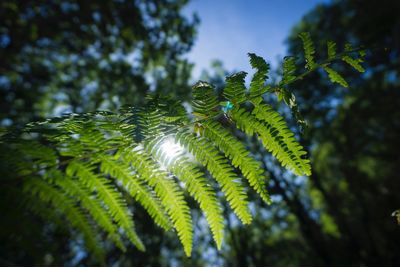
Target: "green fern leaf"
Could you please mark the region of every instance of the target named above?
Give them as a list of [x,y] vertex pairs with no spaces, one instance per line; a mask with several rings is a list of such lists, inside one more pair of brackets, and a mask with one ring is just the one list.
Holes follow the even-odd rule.
[[108,207],[111,215],[118,225],[122,228],[129,239],[139,250],[144,251],[145,247],[140,239],[134,229],[134,223],[124,200],[118,191],[103,177],[94,173],[95,166],[75,160],[72,160],[68,165],[66,172],[69,176],[76,176],[87,186],[92,190],[97,192],[99,197]]
[[96,239],[96,235],[90,226],[90,224],[86,218],[82,213],[75,205],[74,201],[66,196],[63,192],[51,186],[42,180],[36,177],[37,178],[28,179],[24,184],[24,191],[29,194],[38,196],[39,200],[46,204],[49,204],[58,209],[62,211],[66,218],[71,224],[74,227],[80,231],[83,235],[86,245],[92,253],[93,252],[97,260],[103,265],[105,265],[104,254]]
[[209,84],[205,82],[198,82],[193,87],[193,101],[192,99],[193,114],[198,117],[212,117],[219,113],[219,102],[217,97],[215,94],[213,87]]
[[213,121],[206,121],[202,123],[202,131],[200,134],[206,137],[215,143],[219,148],[231,161],[233,166],[239,168],[244,176],[249,182],[249,183],[262,198],[267,203],[271,203],[270,197],[266,189],[266,178],[260,162],[251,157],[243,143],[238,140],[226,129],[217,122]]
[[119,236],[117,227],[113,224],[112,219],[96,197],[92,195],[85,185],[79,180],[71,177],[64,177],[60,171],[56,170],[51,170],[47,175],[55,185],[59,186],[64,191],[69,195],[81,203],[79,204],[88,211],[91,215],[96,223],[102,227],[106,232],[110,238],[122,251],[126,251],[126,248],[123,243]]
[[169,143],[177,145],[176,142],[172,136],[168,136],[156,139],[149,143],[147,149],[153,156],[155,158],[173,174],[182,181],[190,194],[199,204],[201,209],[204,213],[209,225],[218,249],[221,248],[223,237],[224,220],[221,207],[217,199],[217,197],[213,189],[205,178],[203,173],[186,157],[184,151],[177,151],[172,159],[164,153],[170,152],[164,150],[162,146],[166,143]]
[[332,82],[335,82],[346,88],[348,87],[348,84],[341,75],[334,70],[328,67],[323,67],[323,69],[327,72],[329,77]]
[[306,62],[306,66],[305,67],[310,70],[315,68],[316,64],[314,60],[315,48],[310,36],[311,35],[307,32],[302,32],[304,33],[300,33],[299,36],[303,42],[304,54]]
[[225,97],[235,105],[238,105],[246,101],[246,88],[244,84],[244,80],[247,74],[246,72],[239,72],[227,77],[226,78],[226,85],[223,93]]
[[362,60],[358,59],[354,59],[347,55],[346,55],[342,57],[342,60],[351,66],[358,71],[362,73],[363,72],[365,72],[365,70],[361,65]]
[[248,53],[248,54],[252,68],[257,70],[255,74],[254,74],[250,84],[249,95],[250,93],[250,98],[255,98],[261,96],[269,90],[269,86],[265,85],[265,83],[268,78],[268,74],[270,67],[268,63],[261,57],[253,53]]
[[333,60],[336,56],[336,43],[332,41],[328,41],[327,44],[327,48],[328,58],[329,60]]
[[283,76],[282,80],[280,84],[282,85],[287,84],[291,82],[296,79],[295,70],[296,72],[295,58],[293,57],[285,57],[283,61]]
[[156,223],[157,224],[166,230],[170,230],[172,226],[159,200],[151,189],[141,181],[141,179],[129,169],[129,165],[124,162],[122,157],[117,160],[107,156],[103,155],[100,157],[101,167],[101,171],[105,173],[110,175],[123,184],[125,188],[135,200],[139,202],[146,210]]
[[232,119],[236,122],[237,126],[249,135],[257,134],[261,140],[265,148],[269,151],[281,162],[282,166],[286,167],[297,175],[311,175],[311,170],[310,165],[308,160],[302,158],[306,153],[300,145],[296,141],[292,132],[287,128],[286,124],[280,115],[264,104],[261,104],[256,106],[252,113],[250,113],[243,109],[239,108],[234,109],[231,113]]
[[232,209],[244,224],[249,224],[252,219],[248,206],[247,197],[243,186],[239,181],[239,179],[225,158],[220,155],[218,150],[213,146],[206,139],[197,137],[193,133],[181,130],[183,131],[178,132],[176,136],[176,140],[190,152],[194,155],[196,159],[204,166],[205,166],[221,187],[222,192],[224,193]]
[[119,155],[123,157],[125,162],[129,162],[140,177],[152,187],[153,187],[157,195],[161,200],[161,202],[171,219],[174,226],[177,231],[179,239],[183,245],[186,255],[190,256],[192,248],[193,236],[192,222],[190,214],[190,210],[184,198],[182,191],[167,172],[161,170],[157,163],[143,150],[136,147],[137,151],[131,151],[127,150],[119,152]]

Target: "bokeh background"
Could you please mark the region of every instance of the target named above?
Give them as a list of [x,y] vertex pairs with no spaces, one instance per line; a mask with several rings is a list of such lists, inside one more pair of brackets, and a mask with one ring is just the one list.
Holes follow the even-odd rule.
[[[225,75],[241,70],[251,72],[246,53],[253,52],[266,58],[272,66],[271,80],[279,74],[282,57],[286,55],[302,56],[302,48],[298,33],[309,31],[323,59],[327,40],[334,40],[341,48],[347,42],[369,48],[365,65],[367,71],[361,75],[344,66],[337,66],[350,85],[349,89],[331,84],[324,73],[316,72],[295,83],[290,89],[296,95],[301,112],[308,122],[308,130],[301,134],[301,142],[309,152],[314,173],[309,177],[296,177],[278,167],[274,160],[253,140],[246,140],[270,173],[269,187],[274,203],[269,207],[249,192],[255,221],[249,226],[242,226],[226,207],[226,238],[220,252],[216,250],[200,212],[193,206],[195,229],[194,253],[191,258],[185,257],[181,246],[173,233],[164,233],[153,224],[148,216],[140,209],[135,212],[135,221],[147,248],[145,254],[131,247],[125,255],[105,241],[108,266],[400,266],[400,227],[391,213],[400,208],[399,156],[400,142],[400,0],[345,0],[339,1],[297,0],[237,0],[233,1],[139,0],[90,1],[56,0],[17,1],[3,0],[0,4],[0,126],[2,130],[21,127],[28,122],[69,112],[83,112],[97,110],[115,110],[124,105],[139,105],[147,93],[167,94],[184,102],[190,98],[191,84],[200,79],[212,82],[217,89],[223,87]],[[93,260],[80,244],[72,242],[67,231],[55,228],[49,223],[8,205],[0,201],[0,266],[92,266]],[[294,125],[290,113],[282,106],[288,122]]]

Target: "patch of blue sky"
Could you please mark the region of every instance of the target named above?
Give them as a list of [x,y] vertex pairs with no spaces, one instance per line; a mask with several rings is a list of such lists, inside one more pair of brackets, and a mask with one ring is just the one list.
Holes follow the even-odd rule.
[[327,0],[221,0],[217,1],[213,0],[192,0],[184,10],[185,14],[189,16],[195,12],[197,13],[201,21],[198,31],[198,36],[193,48],[188,56],[189,60],[195,63],[194,73],[193,74],[194,80],[199,79],[202,69],[209,69],[211,61],[215,59],[221,59],[227,71],[244,71],[252,73],[248,60],[247,53],[252,52],[264,57],[270,63],[273,68],[277,66],[278,60],[286,54],[286,48],[284,42],[293,26],[297,24],[305,14],[318,4],[330,2]]

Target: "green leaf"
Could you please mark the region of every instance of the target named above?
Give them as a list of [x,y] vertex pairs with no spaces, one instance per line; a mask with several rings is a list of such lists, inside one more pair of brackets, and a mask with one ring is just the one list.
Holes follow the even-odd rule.
[[176,134],[176,140],[183,146],[188,149],[203,166],[205,166],[221,187],[221,190],[225,195],[231,207],[235,213],[244,224],[249,224],[252,219],[248,205],[247,197],[243,185],[239,182],[240,180],[234,172],[233,168],[229,164],[225,158],[220,155],[218,150],[205,139],[197,137],[192,133],[182,130]]
[[299,36],[301,39],[303,43],[304,53],[305,53],[304,56],[306,61],[306,65],[305,67],[310,70],[314,68],[316,65],[315,61],[314,60],[315,48],[310,36],[311,35],[307,32],[302,32],[304,33],[300,33]]
[[327,72],[329,77],[332,82],[335,82],[341,85],[342,86],[347,88],[348,86],[348,84],[341,75],[332,69],[328,67],[323,67],[323,69]]
[[177,151],[172,159],[164,154],[169,152],[162,149],[166,142],[172,145],[177,145],[172,135],[170,136],[162,137],[154,140],[147,145],[146,150],[156,159],[163,164],[163,166],[185,184],[185,186],[190,194],[199,204],[201,209],[204,213],[209,225],[218,249],[221,248],[223,237],[224,220],[221,207],[219,203],[215,192],[205,177],[204,173],[189,160],[183,151]]
[[237,105],[242,103],[247,100],[246,99],[246,88],[244,83],[245,81],[244,80],[247,74],[246,72],[240,72],[227,77],[226,78],[226,85],[223,92],[224,96],[235,105]]
[[311,175],[311,169],[309,160],[302,158],[306,153],[300,144],[296,140],[293,133],[288,128],[283,118],[269,107],[264,104],[255,105],[255,109],[250,113],[243,109],[239,108],[234,109],[231,113],[232,118],[240,129],[249,135],[257,134],[265,148],[272,153],[272,155],[280,161],[282,166],[291,170],[297,175]]
[[336,43],[332,41],[328,41],[327,46],[328,59],[332,60],[333,59],[336,57]]
[[354,59],[347,55],[346,55],[341,58],[344,62],[346,62],[347,63],[355,69],[360,72],[365,72],[365,70],[361,65],[362,60],[356,59]]
[[250,59],[250,63],[253,69],[257,70],[256,71],[252,78],[250,85],[249,94],[250,94],[250,98],[254,98],[262,96],[263,94],[267,92],[269,88],[265,83],[268,78],[268,74],[270,67],[268,63],[261,57],[253,53],[248,53],[248,55]]
[[294,57],[285,57],[283,61],[283,75],[281,83],[280,82],[281,86],[289,83],[296,79],[295,70],[296,72],[295,59]]
[[270,197],[266,189],[266,176],[260,162],[254,159],[247,150],[244,144],[237,139],[226,129],[221,126],[218,122],[212,121],[207,121],[202,123],[203,126],[201,134],[215,143],[218,147],[231,161],[234,166],[240,169],[244,177],[248,180],[250,184],[266,203],[271,203]]
[[180,240],[184,247],[185,252],[187,256],[191,256],[193,237],[193,233],[192,220],[190,214],[190,210],[184,198],[182,190],[178,186],[170,175],[161,169],[159,165],[144,151],[140,149],[133,151],[130,149],[125,149],[120,152],[122,157],[131,164],[134,169],[144,181],[145,181],[152,187],[153,187],[162,204],[166,210],[173,223],[174,227],[177,231]]

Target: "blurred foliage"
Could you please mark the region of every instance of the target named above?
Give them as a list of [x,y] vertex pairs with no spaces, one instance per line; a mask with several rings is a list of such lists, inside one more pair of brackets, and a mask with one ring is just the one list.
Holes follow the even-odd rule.
[[2,125],[18,124],[44,117],[65,112],[81,112],[99,109],[115,109],[122,105],[139,103],[149,90],[159,92],[184,96],[188,94],[188,81],[192,66],[182,56],[191,49],[196,32],[197,16],[189,19],[180,13],[187,0],[169,1],[165,0],[107,1],[45,0],[42,1],[1,1],[0,6],[0,74],[0,119]]

